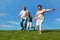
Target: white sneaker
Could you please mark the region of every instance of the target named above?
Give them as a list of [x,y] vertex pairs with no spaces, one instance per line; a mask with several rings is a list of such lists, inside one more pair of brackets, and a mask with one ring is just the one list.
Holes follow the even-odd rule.
[[38,30],[39,34],[43,34],[41,33],[43,32],[39,31]]
[[42,34],[42,32],[38,32],[41,34]]

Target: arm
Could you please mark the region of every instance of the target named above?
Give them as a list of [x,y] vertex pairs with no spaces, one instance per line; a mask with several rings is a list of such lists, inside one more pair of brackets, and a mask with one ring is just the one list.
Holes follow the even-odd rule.
[[39,15],[41,14],[36,14],[36,17]]
[[38,13],[38,12],[37,10],[35,18],[36,17],[41,14]]
[[22,14],[22,11],[21,11],[18,16],[19,18]]
[[49,12],[55,10],[55,8],[51,8],[53,9],[45,9],[44,12]]
[[35,20],[39,19],[38,18],[38,14],[39,16],[38,12],[35,17]]

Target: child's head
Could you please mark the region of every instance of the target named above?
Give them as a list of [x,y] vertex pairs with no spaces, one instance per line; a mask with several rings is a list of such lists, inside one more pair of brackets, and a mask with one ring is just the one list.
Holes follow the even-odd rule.
[[31,17],[30,16],[30,12],[27,12],[27,16]]

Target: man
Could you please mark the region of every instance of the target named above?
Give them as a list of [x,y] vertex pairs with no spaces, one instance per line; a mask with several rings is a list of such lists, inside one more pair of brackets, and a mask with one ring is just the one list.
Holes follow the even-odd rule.
[[27,24],[27,19],[26,14],[28,11],[27,9],[26,11],[26,6],[24,6],[23,9],[19,14],[19,15],[21,18],[20,24],[22,28],[22,30],[26,30]]
[[35,19],[36,21],[36,26],[37,26],[40,33],[41,35],[41,29],[44,19],[44,14],[45,12],[49,12],[55,10],[54,8],[52,9],[42,9],[42,5],[38,5],[38,10],[37,10]]

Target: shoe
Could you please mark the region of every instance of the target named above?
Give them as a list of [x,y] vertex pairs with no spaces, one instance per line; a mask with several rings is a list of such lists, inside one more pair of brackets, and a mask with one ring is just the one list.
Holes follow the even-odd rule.
[[43,32],[39,31],[38,30],[39,34],[43,34],[41,33]]

